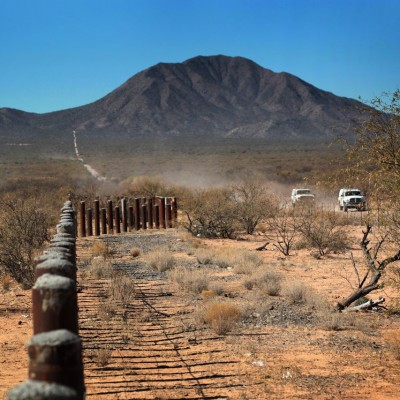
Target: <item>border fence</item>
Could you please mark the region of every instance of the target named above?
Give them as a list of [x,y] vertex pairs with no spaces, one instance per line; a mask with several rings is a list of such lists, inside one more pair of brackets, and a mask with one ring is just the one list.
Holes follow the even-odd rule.
[[83,400],[85,396],[84,374],[82,356],[82,346],[78,330],[78,310],[76,277],[77,273],[76,262],[76,234],[77,230],[76,217],[71,201],[66,201],[62,209],[59,223],[56,227],[56,233],[52,238],[48,249],[40,256],[35,259],[35,283],[32,289],[33,327],[33,335],[28,342],[27,346],[29,359],[28,380],[13,388],[8,393],[7,400]]
[[91,207],[84,201],[79,202],[78,222],[78,231],[80,237],[93,236],[98,236],[106,234],[118,234],[122,232],[134,231],[150,229],[167,229],[175,226],[177,219],[177,214],[178,206],[176,197],[157,197],[128,198],[124,197],[114,202],[111,200],[101,201],[97,199],[93,201],[93,206]]

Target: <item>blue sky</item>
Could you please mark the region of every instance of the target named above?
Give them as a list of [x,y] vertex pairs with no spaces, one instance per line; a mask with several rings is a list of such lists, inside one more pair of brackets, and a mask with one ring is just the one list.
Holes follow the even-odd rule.
[[160,62],[181,62],[194,56],[220,54],[246,57],[276,72],[287,71],[322,89],[344,96],[369,100],[385,91],[392,91],[400,86],[400,0],[124,0],[0,0],[0,107],[8,107],[41,113],[83,105],[101,98],[138,72]]

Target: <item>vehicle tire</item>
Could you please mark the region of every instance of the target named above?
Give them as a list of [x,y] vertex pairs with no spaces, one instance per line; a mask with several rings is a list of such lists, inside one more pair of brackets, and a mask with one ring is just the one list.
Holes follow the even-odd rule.
[[344,213],[345,212],[349,211],[348,210],[348,209],[345,205],[343,208]]
[[340,212],[341,211],[343,210],[343,206],[339,205]]

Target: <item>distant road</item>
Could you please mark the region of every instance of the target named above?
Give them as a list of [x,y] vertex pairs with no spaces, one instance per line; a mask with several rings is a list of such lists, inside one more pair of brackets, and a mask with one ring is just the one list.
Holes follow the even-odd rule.
[[77,159],[79,160],[91,175],[94,178],[100,181],[105,181],[108,179],[105,177],[100,175],[93,167],[88,164],[85,163],[79,152],[78,148],[76,132],[74,129],[73,134],[74,146]]

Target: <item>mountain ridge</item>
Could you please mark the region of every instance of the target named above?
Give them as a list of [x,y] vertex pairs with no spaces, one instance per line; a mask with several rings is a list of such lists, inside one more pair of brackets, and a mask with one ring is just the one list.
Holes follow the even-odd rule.
[[345,133],[360,120],[359,108],[363,105],[356,100],[337,96],[332,93],[322,90],[287,72],[276,73],[242,57],[216,56],[198,56],[179,63],[159,63],[136,74],[107,95],[94,102],[78,107],[41,114],[6,108],[0,109],[0,136],[62,135],[74,131],[94,136],[99,135],[158,136],[173,137],[177,136],[255,138],[313,138],[321,140]]

